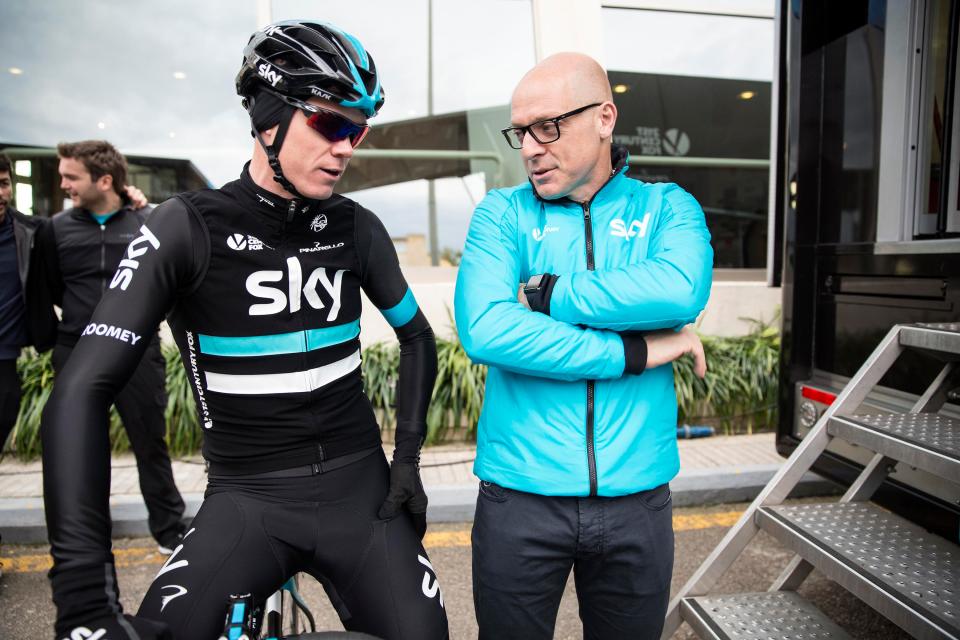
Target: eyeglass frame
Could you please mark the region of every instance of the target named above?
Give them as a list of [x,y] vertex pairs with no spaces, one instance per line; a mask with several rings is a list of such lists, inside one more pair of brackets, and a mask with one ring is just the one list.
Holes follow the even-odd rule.
[[[550,144],[559,140],[561,136],[560,125],[560,121],[579,114],[593,107],[602,106],[604,102],[588,104],[587,105],[552,118],[547,118],[539,120],[524,126],[513,126],[502,129],[501,132],[510,147],[517,150],[522,150],[523,140],[517,140],[516,135],[511,139],[510,133],[517,131],[521,131],[525,137],[528,134],[532,136],[535,141],[540,144]],[[549,122],[553,122],[557,129],[557,137],[552,140],[542,142],[530,128]],[[514,146],[515,141],[521,146]]]

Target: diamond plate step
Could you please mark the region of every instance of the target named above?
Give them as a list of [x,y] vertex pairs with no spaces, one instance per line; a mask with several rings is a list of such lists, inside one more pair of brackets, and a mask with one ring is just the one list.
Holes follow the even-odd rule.
[[847,503],[767,506],[757,511],[756,524],[767,531],[818,569],[914,637],[922,639],[960,638],[960,550],[956,545],[926,532],[919,527],[870,503],[853,502]]
[[773,592],[712,596],[689,597],[682,600],[682,616],[700,637],[716,640],[763,640],[778,639],[805,640],[850,640],[850,636],[818,609],[794,592]]
[[917,323],[919,324],[901,326],[899,341],[901,345],[932,350],[960,356],[960,323]]
[[833,416],[827,430],[831,435],[859,445],[956,483],[960,484],[960,421],[932,413],[913,414],[860,414],[849,416]]

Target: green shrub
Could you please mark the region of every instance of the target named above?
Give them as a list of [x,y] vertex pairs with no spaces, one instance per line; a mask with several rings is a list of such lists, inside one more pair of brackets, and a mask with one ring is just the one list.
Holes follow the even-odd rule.
[[[751,432],[773,428],[776,423],[777,372],[780,342],[778,331],[772,325],[757,323],[749,335],[729,338],[702,336],[709,369],[704,380],[694,377],[691,358],[684,358],[674,363],[680,423],[713,424],[725,433]],[[428,428],[427,443],[474,440],[482,403],[487,367],[470,362],[458,339],[437,339],[438,373],[427,418]],[[27,348],[16,363],[23,382],[23,401],[10,445],[18,457],[26,460],[36,458],[40,452],[39,430],[41,411],[50,394],[53,376],[49,353],[40,355]],[[163,346],[166,365],[168,404],[165,412],[170,450],[173,457],[194,454],[201,448],[202,436],[190,381],[175,346]],[[395,421],[395,394],[399,355],[399,346],[380,343],[367,347],[363,354],[362,369],[365,389],[387,439],[391,439]],[[116,452],[128,450],[129,444],[116,412],[112,407],[110,427],[112,449]]]

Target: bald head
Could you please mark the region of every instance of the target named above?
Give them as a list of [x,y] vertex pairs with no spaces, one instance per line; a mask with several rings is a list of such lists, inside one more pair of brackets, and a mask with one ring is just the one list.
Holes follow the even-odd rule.
[[545,199],[568,197],[578,201],[587,201],[611,175],[611,145],[617,114],[606,72],[595,60],[585,54],[568,52],[553,55],[540,62],[523,77],[514,91],[511,102],[511,124],[513,128],[511,145],[519,149],[528,175],[538,194]]
[[597,61],[585,54],[573,52],[562,52],[547,57],[526,73],[514,91],[513,100],[525,98],[531,94],[540,95],[548,94],[565,100],[564,105],[555,105],[562,110],[567,110],[562,107],[573,108],[580,105],[613,100],[608,78],[604,69]]

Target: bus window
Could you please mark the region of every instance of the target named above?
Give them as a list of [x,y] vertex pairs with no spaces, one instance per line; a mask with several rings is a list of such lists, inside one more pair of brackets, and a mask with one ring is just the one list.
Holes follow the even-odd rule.
[[877,226],[877,187],[879,176],[879,157],[884,50],[884,13],[871,2],[816,5],[819,20],[815,27],[808,27],[803,36],[805,79],[819,84],[821,112],[811,114],[810,122],[820,141],[819,148],[801,149],[801,163],[807,167],[800,182],[801,197],[816,190],[803,186],[819,180],[819,225],[817,241],[826,244],[842,244],[875,242]]
[[[956,144],[950,137],[956,138],[956,102],[952,96],[956,83],[947,81],[957,73],[955,59],[951,70],[950,41],[951,2],[947,0],[934,0],[928,10],[929,37],[922,69],[924,90],[921,99],[920,140],[920,162],[918,182],[915,225],[914,232],[916,236],[923,237],[937,236],[946,231],[948,217],[951,212],[956,225],[957,198],[955,185],[948,185],[952,177],[947,170],[951,164],[956,165],[947,155],[951,147],[955,150],[950,155],[957,157]],[[950,186],[954,192],[953,197],[946,197]],[[951,117],[947,117],[946,110],[952,107]],[[941,215],[941,210],[946,205],[945,215]]]

